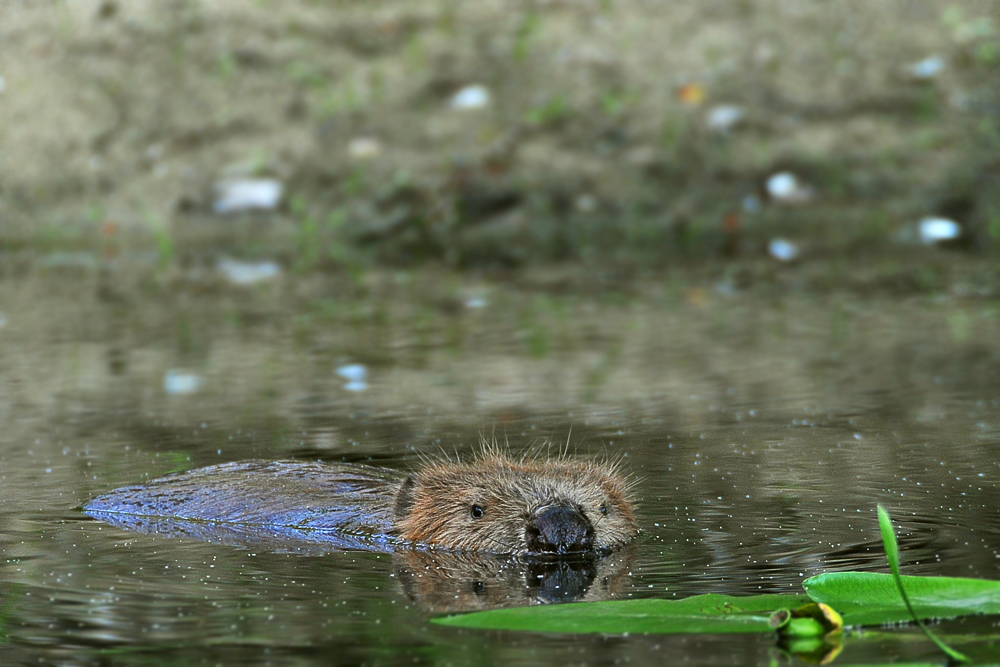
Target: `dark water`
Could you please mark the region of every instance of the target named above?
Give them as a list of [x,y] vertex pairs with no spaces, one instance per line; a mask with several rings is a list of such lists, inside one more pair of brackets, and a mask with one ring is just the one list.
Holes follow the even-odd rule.
[[[766,662],[775,646],[772,636],[572,637],[451,630],[427,622],[449,606],[490,605],[489,581],[442,583],[392,554],[242,547],[126,532],[90,519],[75,508],[102,491],[174,471],[247,458],[294,458],[374,463],[399,468],[418,466],[421,453],[472,451],[482,434],[507,440],[515,450],[550,439],[582,454],[620,456],[637,481],[642,536],[614,567],[613,585],[593,596],[670,598],[709,593],[799,592],[802,579],[828,570],[886,570],[875,518],[875,504],[885,503],[898,523],[905,573],[1000,578],[1000,326],[995,303],[946,297],[907,300],[787,294],[738,296],[659,282],[599,297],[442,278],[432,288],[396,275],[348,299],[325,284],[306,294],[286,286],[187,294],[168,292],[127,301],[102,298],[92,283],[56,290],[47,279],[8,280],[0,302],[0,501],[0,661],[4,664],[265,664],[522,662],[527,664],[665,661],[711,664]],[[842,660],[936,656],[927,643],[889,634],[850,639]],[[506,580],[529,602],[543,596],[516,573]],[[351,363],[365,366],[364,389],[337,373]],[[992,626],[989,618],[954,622],[965,629]]]

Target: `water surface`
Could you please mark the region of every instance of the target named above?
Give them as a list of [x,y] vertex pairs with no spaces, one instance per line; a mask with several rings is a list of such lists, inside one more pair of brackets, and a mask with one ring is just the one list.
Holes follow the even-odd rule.
[[[87,518],[78,505],[109,489],[179,470],[252,458],[348,461],[406,469],[419,466],[421,454],[472,452],[485,434],[518,449],[550,441],[583,456],[618,456],[637,481],[642,534],[591,596],[626,598],[797,591],[805,577],[836,570],[886,570],[875,518],[875,503],[885,503],[897,521],[906,573],[1000,578],[1000,368],[998,310],[989,300],[774,292],[738,293],[661,278],[597,293],[445,275],[423,277],[390,273],[371,277],[362,291],[325,280],[199,291],[181,287],[109,298],[99,276],[84,274],[72,286],[43,274],[5,280],[0,302],[0,545],[0,658],[7,664],[312,663],[410,661],[422,663],[515,660],[531,664],[656,660],[683,655],[690,663],[764,662],[773,648],[773,637],[570,637],[463,631],[434,627],[427,620],[443,610],[497,604],[492,592],[518,590],[520,604],[552,598],[519,573],[506,573],[508,589],[455,576],[449,583],[419,576],[420,567],[391,554],[239,546],[132,533]],[[916,658],[934,655],[925,643],[883,640],[855,649],[855,658],[894,652]]]

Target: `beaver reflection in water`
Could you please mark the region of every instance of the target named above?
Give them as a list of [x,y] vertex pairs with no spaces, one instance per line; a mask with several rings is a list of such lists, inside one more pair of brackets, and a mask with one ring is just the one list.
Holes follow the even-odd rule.
[[488,447],[472,462],[432,461],[408,476],[392,470],[361,465],[255,461],[223,464],[161,478],[145,484],[118,489],[87,503],[83,509],[93,517],[142,532],[166,532],[213,540],[226,533],[267,538],[318,541],[340,547],[387,551],[403,547],[548,557],[603,554],[624,546],[638,534],[628,483],[614,464],[562,458],[512,458],[498,447]]

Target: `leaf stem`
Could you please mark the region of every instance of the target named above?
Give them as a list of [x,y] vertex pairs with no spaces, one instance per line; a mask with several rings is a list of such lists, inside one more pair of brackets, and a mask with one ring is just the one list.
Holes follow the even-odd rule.
[[903,587],[899,564],[899,549],[890,516],[880,503],[877,507],[879,524],[887,557],[896,585],[910,615],[929,639],[953,660],[965,663],[971,662],[968,657],[947,645],[929,630],[917,616]]

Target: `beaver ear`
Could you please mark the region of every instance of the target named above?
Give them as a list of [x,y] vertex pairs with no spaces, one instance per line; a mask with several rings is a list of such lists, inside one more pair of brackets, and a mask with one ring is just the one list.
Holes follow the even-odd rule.
[[418,480],[415,474],[409,474],[403,482],[397,494],[394,509],[394,515],[397,520],[406,517],[410,512],[415,502],[414,493]]

